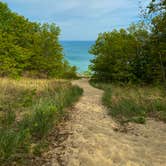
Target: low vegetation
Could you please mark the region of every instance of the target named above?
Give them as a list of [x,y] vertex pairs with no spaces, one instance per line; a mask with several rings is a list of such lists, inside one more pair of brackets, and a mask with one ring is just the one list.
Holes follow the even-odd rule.
[[104,90],[103,100],[102,98],[103,103],[108,109],[111,116],[120,123],[123,124],[129,122],[144,123],[146,122],[146,118],[149,117],[166,122],[166,97],[165,92],[162,87],[153,87],[147,86],[149,87],[143,86],[144,87],[133,85],[124,85],[114,84],[95,82],[91,81],[91,84],[96,87]]
[[[35,155],[39,155],[43,148],[45,148],[46,144],[45,140],[53,127],[63,118],[66,113],[64,108],[71,106],[73,102],[75,102],[82,93],[82,89],[76,86],[72,86],[70,82],[62,80],[57,81],[59,80],[22,79],[18,81],[16,80],[4,79],[0,78],[0,87],[1,91],[0,96],[0,163],[5,165],[10,165],[13,161],[22,162],[29,156]],[[23,165],[23,163],[20,164]]]

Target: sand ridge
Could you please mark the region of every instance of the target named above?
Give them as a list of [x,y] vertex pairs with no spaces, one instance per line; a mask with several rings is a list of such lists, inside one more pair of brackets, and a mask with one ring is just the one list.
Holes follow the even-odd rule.
[[52,154],[49,164],[44,165],[59,166],[166,166],[166,126],[163,122],[159,122],[149,119],[145,125],[132,124],[131,128],[133,128],[132,132],[125,133],[114,131],[117,125],[111,118],[107,113],[106,108],[102,105],[101,100],[103,91],[97,89],[90,86],[87,79],[83,79],[72,82],[77,85],[78,85],[84,89],[84,93],[80,100],[76,103],[71,113],[71,117],[65,126],[64,132],[68,132],[72,133],[68,137],[64,142],[63,141],[60,149],[56,148],[51,152]]

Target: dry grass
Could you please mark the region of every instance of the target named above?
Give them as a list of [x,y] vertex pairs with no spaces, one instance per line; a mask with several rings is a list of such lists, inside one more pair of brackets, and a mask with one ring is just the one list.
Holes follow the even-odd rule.
[[162,100],[162,101],[166,100],[166,98],[164,92],[165,91],[158,87],[148,87],[130,86],[125,86],[111,85],[112,92],[112,103],[113,101],[116,105],[116,102],[118,102],[122,99],[134,100],[137,104],[141,104],[142,101],[142,104],[147,104],[148,101],[153,101]]
[[17,115],[16,117],[17,119],[19,118],[20,120],[20,116],[27,112],[31,111],[29,108],[29,107],[24,106],[29,103],[30,104],[34,104],[30,102],[32,102],[36,100],[36,98],[41,98],[43,94],[43,92],[50,91],[55,91],[55,89],[62,88],[63,86],[63,89],[68,88],[66,87],[71,86],[69,81],[63,80],[56,80],[40,79],[36,79],[22,78],[19,80],[15,80],[7,78],[0,78],[0,90],[1,88],[0,95],[0,111],[1,109],[0,116],[5,112],[6,107],[12,107],[14,111],[15,111]]
[[59,80],[51,79],[53,80],[49,79],[51,80],[45,79],[36,79],[22,78],[19,80],[15,80],[7,78],[0,78],[0,83],[1,93],[5,93],[9,89],[19,89],[17,88],[24,89],[37,89],[35,90],[40,91],[49,87],[50,86],[58,87],[60,83],[61,84],[65,84],[70,82],[67,81],[65,80]]
[[98,83],[92,82],[92,85],[105,91],[103,98],[103,102],[109,109],[109,114],[121,123],[131,122],[129,121],[140,123],[145,123],[147,117],[151,117],[155,119],[165,121],[166,123],[166,96],[165,91],[163,87],[145,86],[144,87],[131,85],[127,85],[121,86],[117,84],[110,84]]
[[[69,107],[72,103],[76,101],[82,93],[82,89],[76,86],[72,86],[70,82],[65,80],[57,80],[35,79],[31,79],[23,78],[19,80],[14,80],[6,78],[0,78],[0,142],[0,162],[4,164],[9,165],[17,158],[24,158],[31,153],[34,154],[40,154],[41,144],[41,140],[45,139],[55,124],[57,124],[65,114],[64,108]],[[33,149],[31,149],[31,145],[33,145]]]

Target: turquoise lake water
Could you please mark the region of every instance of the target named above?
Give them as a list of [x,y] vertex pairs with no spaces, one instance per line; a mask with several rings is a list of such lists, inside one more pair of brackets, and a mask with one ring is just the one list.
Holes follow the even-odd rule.
[[64,49],[65,58],[69,61],[71,65],[73,65],[77,66],[79,72],[82,72],[87,70],[88,68],[89,63],[90,65],[90,59],[94,58],[93,57],[93,55],[89,54],[88,51],[93,44],[95,42],[91,41],[61,41],[61,43]]

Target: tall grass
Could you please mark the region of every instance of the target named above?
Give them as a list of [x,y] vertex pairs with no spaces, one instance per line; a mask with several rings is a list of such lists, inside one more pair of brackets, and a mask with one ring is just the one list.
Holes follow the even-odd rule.
[[107,106],[109,111],[109,114],[119,122],[122,124],[129,122],[144,123],[145,123],[147,117],[151,117],[157,120],[161,120],[165,122],[166,122],[166,95],[163,88],[162,87],[142,86],[144,87],[139,86],[129,85],[109,84],[97,82],[92,81],[91,84],[96,87],[104,90],[103,100],[103,104]]
[[39,150],[41,146],[41,142],[46,138],[53,127],[63,118],[66,113],[64,108],[71,106],[73,102],[77,101],[83,90],[76,86],[72,86],[70,82],[63,80],[44,80],[34,79],[36,80],[28,79],[22,79],[18,81],[16,80],[4,79],[0,78],[0,90],[1,88],[0,97],[0,163],[4,164],[9,165],[18,158],[24,158],[29,155],[36,154]]

